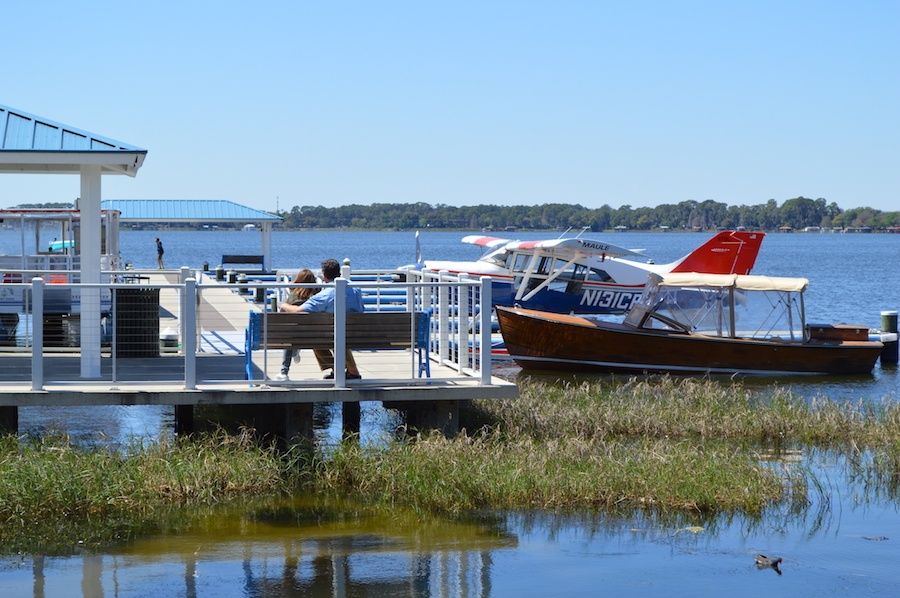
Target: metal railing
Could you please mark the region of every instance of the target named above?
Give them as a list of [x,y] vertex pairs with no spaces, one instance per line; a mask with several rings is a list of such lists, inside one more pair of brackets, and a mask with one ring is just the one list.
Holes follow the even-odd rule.
[[[286,277],[270,276],[229,283],[185,268],[171,271],[103,271],[104,282],[91,284],[76,282],[78,271],[17,271],[23,281],[0,284],[0,300],[7,336],[0,338],[0,352],[10,357],[0,361],[0,382],[30,383],[32,390],[42,390],[49,384],[82,384],[101,380],[119,384],[172,384],[192,391],[200,386],[244,383],[244,338],[250,311],[264,312],[274,310],[294,285]],[[363,291],[366,311],[430,311],[432,317],[427,346],[430,363],[445,366],[442,376],[459,377],[478,384],[491,384],[491,367],[490,346],[490,279],[459,278],[442,273],[401,273],[386,271],[346,271],[335,282],[339,302],[344,295],[339,290],[348,284]],[[335,369],[343,372],[345,312],[339,309],[335,315]],[[86,316],[80,309],[80,297],[85,293],[100,293],[100,312]],[[263,380],[269,381],[269,362],[280,363],[270,351],[261,351]],[[82,339],[96,340],[96,335],[85,326],[100,329],[99,346],[82,347]],[[406,384],[427,384],[411,366]],[[96,354],[100,367],[84,367],[85,354]],[[331,384],[341,386],[347,383],[339,375]],[[30,356],[30,368],[23,368]]]

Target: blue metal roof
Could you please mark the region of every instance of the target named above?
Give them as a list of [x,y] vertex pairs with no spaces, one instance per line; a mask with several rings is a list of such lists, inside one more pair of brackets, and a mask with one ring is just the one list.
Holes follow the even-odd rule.
[[270,213],[247,207],[228,200],[211,200],[189,199],[178,200],[144,199],[114,199],[101,201],[101,208],[107,210],[117,210],[121,213],[120,222],[239,222],[248,223],[266,221],[281,221],[281,218]]
[[100,165],[104,172],[134,176],[146,157],[147,150],[53,121],[2,105],[0,105],[0,172],[70,173],[78,171],[81,165],[88,164]]
[[120,142],[2,105],[0,105],[0,151],[114,151],[118,150],[131,151],[146,151],[141,148]]

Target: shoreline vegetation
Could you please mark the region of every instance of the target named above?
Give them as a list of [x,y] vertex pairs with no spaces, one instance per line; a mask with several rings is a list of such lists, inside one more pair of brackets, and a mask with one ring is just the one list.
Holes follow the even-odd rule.
[[76,532],[98,543],[129,535],[173,506],[209,506],[243,498],[293,494],[341,497],[377,505],[393,505],[439,515],[462,516],[478,511],[598,510],[706,516],[733,513],[759,518],[768,509],[804,510],[820,483],[800,455],[826,449],[843,455],[855,478],[894,497],[900,480],[900,407],[885,401],[836,402],[823,398],[800,400],[783,387],[751,392],[737,382],[658,377],[604,380],[563,385],[520,379],[520,399],[475,402],[467,409],[468,429],[453,439],[427,434],[370,447],[351,441],[332,446],[281,451],[247,431],[233,436],[220,431],[209,435],[138,443],[124,448],[73,446],[65,436],[27,437],[4,436],[0,444],[0,552],[44,545]]
[[[469,206],[431,205],[426,202],[354,204],[336,207],[314,206],[298,206],[270,213],[282,219],[280,228],[290,230],[316,229],[367,230],[490,230],[500,233],[510,229],[526,231],[547,231],[580,230],[586,226],[594,234],[623,230],[711,231],[743,227],[747,230],[775,231],[800,230],[807,228],[845,230],[868,232],[875,230],[900,231],[900,211],[889,212],[863,206],[845,209],[823,198],[812,199],[800,196],[783,201],[780,206],[774,198],[756,205],[730,205],[710,199],[699,201],[690,199],[673,204],[662,203],[652,207],[612,206],[605,204],[596,208],[564,203],[504,206],[485,204]],[[22,204],[15,208],[72,208],[70,203]],[[190,228],[232,228],[225,223],[197,223]]]

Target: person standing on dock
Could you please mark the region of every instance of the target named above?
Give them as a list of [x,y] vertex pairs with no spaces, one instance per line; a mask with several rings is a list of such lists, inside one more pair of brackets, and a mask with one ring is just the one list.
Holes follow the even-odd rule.
[[[314,295],[301,305],[282,304],[279,311],[292,312],[315,312],[334,313],[335,287],[329,287]],[[346,294],[346,312],[363,312],[364,308],[361,291],[357,288],[347,287]],[[329,369],[333,371],[323,377],[326,379],[334,379],[334,358],[330,349],[320,349],[314,351],[317,360],[322,371]],[[328,259],[321,263],[323,281],[327,284],[332,282],[341,275],[340,264],[334,259]],[[350,349],[346,349],[346,379],[360,379],[361,375]]]
[[158,264],[158,268],[162,270],[164,267],[163,261],[164,249],[161,240],[157,237],[155,239],[157,251]]

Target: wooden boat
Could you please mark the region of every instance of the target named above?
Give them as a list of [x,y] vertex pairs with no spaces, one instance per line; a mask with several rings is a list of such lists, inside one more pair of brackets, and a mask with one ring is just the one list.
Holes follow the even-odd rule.
[[866,326],[806,324],[803,296],[809,282],[802,278],[681,273],[664,275],[651,274],[643,294],[621,323],[519,308],[497,307],[499,326],[510,355],[524,369],[560,370],[579,372],[645,372],[745,374],[798,373],[821,374],[858,374],[870,372],[883,349],[883,343],[869,340]]

